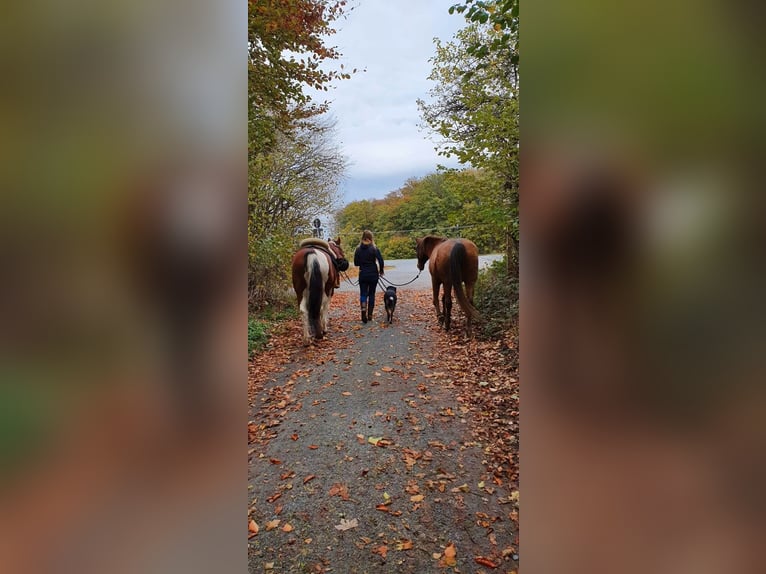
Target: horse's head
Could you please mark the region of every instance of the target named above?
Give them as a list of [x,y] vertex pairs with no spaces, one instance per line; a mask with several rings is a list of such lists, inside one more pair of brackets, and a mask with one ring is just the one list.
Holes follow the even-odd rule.
[[424,243],[424,238],[416,238],[417,267],[419,271],[423,271],[425,264],[429,257],[425,252]]
[[421,271],[423,270],[426,262],[430,257],[435,246],[447,240],[444,237],[430,235],[422,238],[416,239],[416,250],[418,262],[416,267]]

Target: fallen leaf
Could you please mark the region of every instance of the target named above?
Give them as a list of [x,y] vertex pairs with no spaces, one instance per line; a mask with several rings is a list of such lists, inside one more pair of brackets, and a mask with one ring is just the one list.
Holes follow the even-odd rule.
[[469,492],[469,486],[465,483],[457,487],[450,489],[450,492],[456,493],[459,492]]
[[269,531],[274,529],[278,527],[281,521],[282,520],[276,519],[275,520],[269,521],[265,524],[266,531]]
[[317,445],[312,445],[314,444],[308,446],[308,448],[312,450],[315,450],[319,448]]
[[345,391],[341,393],[344,396],[351,396],[352,394],[351,392]]
[[358,520],[355,518],[349,520],[341,518],[340,524],[334,526],[334,528],[341,531],[345,531],[358,526]]
[[338,496],[345,500],[349,500],[349,495],[348,488],[345,484],[339,483],[334,483],[328,492],[328,496]]
[[376,554],[379,554],[385,561],[388,549],[388,548],[385,544],[375,548],[373,548],[372,552]]
[[259,526],[257,524],[253,519],[249,523],[248,528],[249,532],[248,535],[248,539],[250,539],[254,537],[258,534],[259,530]]
[[455,545],[451,543],[447,545],[444,551],[443,556],[440,562],[440,566],[444,566],[451,567],[457,565],[456,556],[456,550]]
[[282,527],[282,531],[286,532],[290,532],[294,529],[293,526],[288,523],[287,523]]
[[296,433],[293,433],[290,438],[294,441],[297,441],[299,437]]
[[420,494],[418,495],[414,495],[410,497],[410,501],[413,502],[419,502],[423,501],[424,497],[424,495]]
[[489,559],[484,557],[478,556],[479,557],[474,557],[474,559],[476,563],[489,568],[496,568],[500,565],[499,564],[494,562]]
[[384,372],[392,372],[393,370],[393,368],[386,366],[385,366],[380,369]]
[[266,499],[268,503],[269,502],[272,503],[276,500],[280,498],[282,496],[282,492],[281,491],[274,493],[274,494]]
[[282,461],[277,459],[273,459],[273,458],[269,460],[270,463],[276,465],[282,464]]
[[264,570],[273,570],[274,568],[274,562],[269,562],[264,564]]
[[367,440],[370,444],[377,446],[378,442],[382,440],[382,437],[374,437],[370,436]]
[[314,474],[306,476],[303,480],[303,484],[305,484],[312,480],[316,478],[316,475],[312,475]]
[[404,540],[396,544],[396,549],[400,551],[412,549],[413,548],[413,544],[411,540]]
[[389,512],[389,508],[388,508],[387,504],[377,504],[375,508],[380,511],[387,512]]

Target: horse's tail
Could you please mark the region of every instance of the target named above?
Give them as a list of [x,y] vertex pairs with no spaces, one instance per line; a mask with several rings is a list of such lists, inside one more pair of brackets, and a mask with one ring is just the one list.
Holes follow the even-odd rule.
[[450,254],[450,263],[453,286],[459,305],[470,321],[480,319],[480,314],[467,298],[463,285],[463,267],[466,263],[466,257],[467,255],[465,246],[460,242],[456,242],[453,247]]
[[306,263],[307,275],[306,279],[308,294],[308,301],[307,310],[310,323],[314,332],[315,337],[319,339],[323,337],[320,318],[320,314],[322,299],[324,288],[324,282],[318,258],[314,252],[308,255]]

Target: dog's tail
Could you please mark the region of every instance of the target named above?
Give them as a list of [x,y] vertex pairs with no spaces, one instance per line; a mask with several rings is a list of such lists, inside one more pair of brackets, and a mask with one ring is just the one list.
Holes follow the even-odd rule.
[[479,320],[481,316],[474,306],[469,302],[463,287],[463,275],[462,270],[466,260],[466,250],[464,245],[460,242],[456,242],[451,251],[450,258],[451,273],[453,282],[453,286],[459,305],[470,321]]

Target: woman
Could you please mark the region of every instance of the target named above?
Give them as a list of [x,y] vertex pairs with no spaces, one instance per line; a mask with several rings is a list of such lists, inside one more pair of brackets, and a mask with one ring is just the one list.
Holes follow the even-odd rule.
[[362,323],[366,323],[372,320],[372,315],[375,303],[375,294],[379,276],[384,276],[384,261],[381,253],[374,243],[372,231],[366,230],[362,234],[361,243],[354,253],[354,265],[360,268],[359,273],[360,302]]

